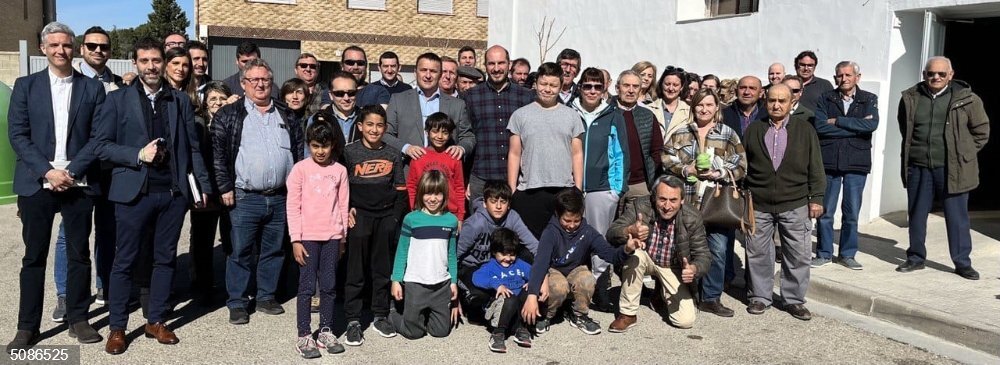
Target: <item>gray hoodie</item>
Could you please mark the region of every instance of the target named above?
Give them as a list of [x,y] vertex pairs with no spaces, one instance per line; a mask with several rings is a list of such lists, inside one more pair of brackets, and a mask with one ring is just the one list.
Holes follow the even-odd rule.
[[510,229],[515,232],[522,242],[532,254],[537,254],[538,241],[528,229],[520,217],[515,211],[511,210],[497,223],[484,207],[483,198],[478,198],[470,204],[474,212],[464,221],[458,239],[457,250],[458,258],[462,267],[477,267],[491,259],[490,250],[490,236],[494,230],[502,227]]

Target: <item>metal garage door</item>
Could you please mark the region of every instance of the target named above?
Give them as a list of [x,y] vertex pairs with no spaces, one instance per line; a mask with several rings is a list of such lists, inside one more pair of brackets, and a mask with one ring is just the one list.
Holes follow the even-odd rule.
[[[255,39],[248,39],[257,44],[261,51],[261,57],[269,63],[273,70],[275,83],[279,88],[285,80],[295,77],[294,68],[300,52],[300,41],[294,41]],[[208,42],[211,52],[211,74],[214,79],[219,80],[227,78],[238,70],[235,63],[237,46],[246,39],[218,37],[209,37]]]

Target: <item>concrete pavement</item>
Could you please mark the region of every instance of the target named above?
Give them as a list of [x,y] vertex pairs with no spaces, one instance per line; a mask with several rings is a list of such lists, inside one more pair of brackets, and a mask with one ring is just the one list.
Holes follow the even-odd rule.
[[854,271],[837,264],[831,264],[811,270],[811,286],[808,293],[808,298],[907,327],[981,351],[1000,356],[1000,242],[1000,212],[972,212],[973,267],[980,273],[981,280],[970,281],[953,273],[954,268],[949,255],[944,218],[938,215],[930,215],[928,225],[926,269],[904,274],[895,272],[895,267],[906,260],[905,252],[909,245],[905,211],[888,215],[860,228],[860,250],[856,258],[865,268],[860,271]]
[[[235,326],[227,324],[228,312],[219,306],[201,307],[190,302],[180,304],[169,324],[182,340],[178,345],[166,346],[141,336],[142,316],[137,310],[130,318],[130,348],[124,355],[113,356],[103,353],[104,343],[82,346],[83,364],[272,364],[299,363],[498,363],[708,363],[731,364],[756,363],[854,363],[951,364],[953,360],[854,327],[821,315],[808,322],[797,320],[775,308],[760,316],[746,314],[743,304],[726,294],[723,303],[736,310],[736,316],[729,319],[700,314],[693,329],[681,330],[671,327],[647,307],[642,307],[639,315],[640,325],[625,335],[605,333],[590,337],[564,323],[554,324],[551,331],[535,339],[535,348],[521,349],[509,341],[510,353],[502,355],[490,353],[486,346],[487,332],[480,326],[462,325],[449,338],[408,341],[398,337],[385,340],[369,331],[364,347],[350,347],[343,355],[327,355],[316,361],[302,361],[294,351],[295,316],[294,299],[283,303],[288,313],[278,316],[253,314],[249,325]],[[0,341],[10,341],[16,327],[18,295],[18,270],[23,249],[14,205],[0,206],[0,265],[7,269],[0,271],[0,287],[6,295],[0,296]],[[42,330],[45,337],[41,345],[76,345],[75,341],[67,336],[65,325],[58,325],[47,319],[55,305],[54,285],[48,280]],[[180,243],[179,285],[182,292],[186,286],[187,227]],[[102,335],[108,335],[106,308],[91,305],[92,320]],[[611,313],[592,313],[604,328],[614,319]],[[341,332],[344,324],[339,322],[337,332]]]

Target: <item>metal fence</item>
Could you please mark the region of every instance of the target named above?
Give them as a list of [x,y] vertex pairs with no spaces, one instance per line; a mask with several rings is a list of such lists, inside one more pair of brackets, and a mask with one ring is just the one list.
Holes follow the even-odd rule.
[[[112,59],[107,62],[106,66],[110,69],[113,74],[120,76],[128,72],[134,72],[135,70],[132,60],[118,59]],[[31,56],[29,63],[29,72],[34,73],[45,69],[48,65],[48,59],[44,56]],[[74,58],[73,62],[83,62],[82,58]]]

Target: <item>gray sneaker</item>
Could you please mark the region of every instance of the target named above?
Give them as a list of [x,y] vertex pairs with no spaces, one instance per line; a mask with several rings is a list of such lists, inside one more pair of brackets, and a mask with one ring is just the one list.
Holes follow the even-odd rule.
[[59,323],[64,322],[67,309],[66,308],[66,297],[58,297],[57,306],[54,310],[52,314],[52,321]]
[[344,345],[340,344],[336,337],[328,327],[323,327],[317,337],[317,344],[318,348],[322,349],[326,349],[329,353],[333,354],[337,354],[345,352]]
[[535,324],[535,330],[536,334],[541,334],[547,331],[548,331],[550,324],[550,320],[547,318],[538,318]]
[[321,357],[321,355],[316,342],[311,335],[305,335],[307,336],[298,337],[296,343],[296,350],[303,358],[310,359],[317,358]]
[[810,266],[813,268],[818,268],[826,265],[831,263],[833,261],[829,258],[816,257],[812,259]]
[[504,297],[498,297],[493,301],[487,309],[485,314],[485,318],[490,321],[491,326],[495,329],[498,325],[501,312],[504,305],[505,299]]
[[501,353],[506,353],[507,349],[505,341],[505,335],[502,333],[493,333],[490,337],[489,344],[489,348],[492,352]]
[[854,259],[854,257],[841,257],[838,261],[839,264],[853,270],[862,270],[863,266]]
[[579,329],[583,332],[589,335],[595,335],[601,333],[601,328],[599,323],[592,319],[586,314],[580,315],[573,314],[566,317],[567,321],[570,325]]

